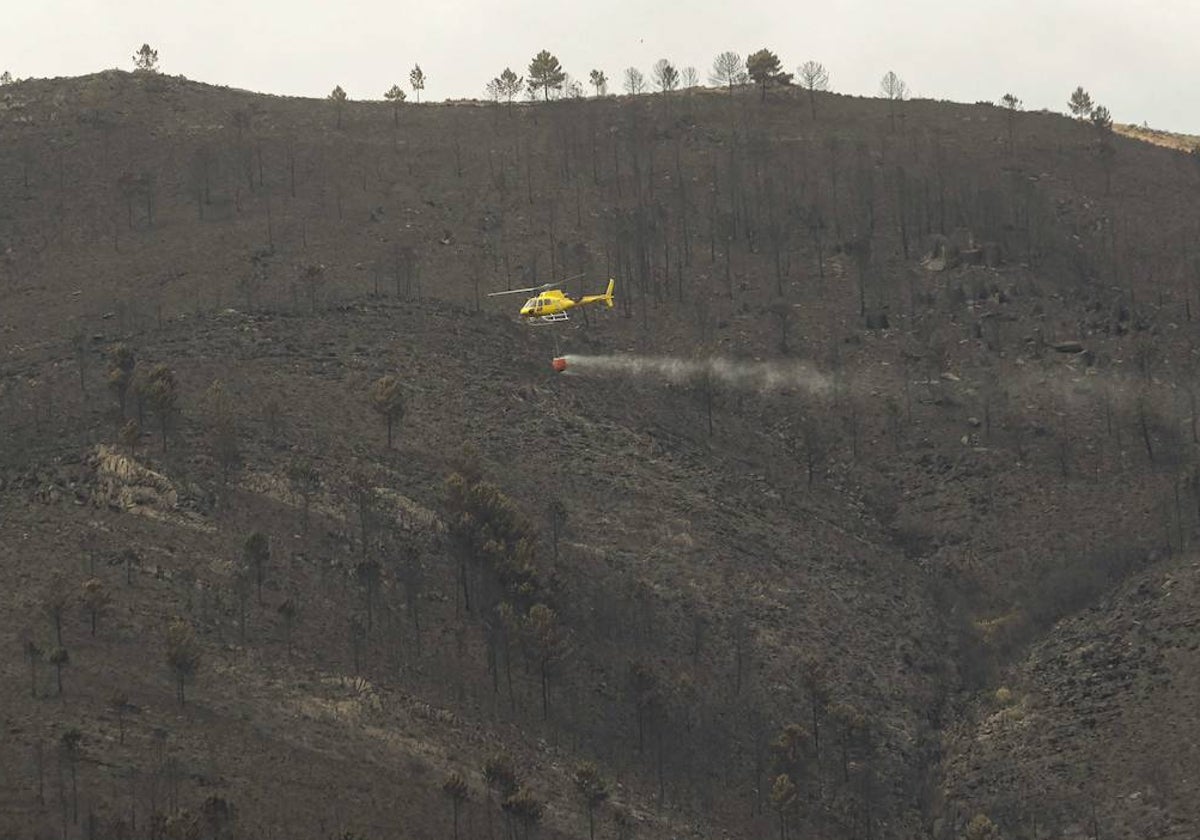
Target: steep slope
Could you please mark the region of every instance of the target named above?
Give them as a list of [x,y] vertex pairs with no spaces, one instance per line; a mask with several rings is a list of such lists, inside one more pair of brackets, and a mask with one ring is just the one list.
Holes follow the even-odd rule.
[[[964,781],[979,706],[1034,640],[1106,632],[1086,609],[1144,561],[1190,542],[1194,413],[1188,269],[1198,175],[1187,158],[1054,117],[943,103],[821,98],[816,119],[786,90],[768,99],[711,93],[500,108],[470,104],[405,107],[307,102],[112,72],[5,88],[3,183],[3,564],[6,602],[7,815],[12,831],[76,822],[68,778],[78,775],[85,818],[220,810],[218,795],[249,829],[390,836],[450,831],[449,773],[466,777],[465,833],[473,837],[523,813],[514,800],[503,818],[480,773],[488,756],[507,750],[544,810],[543,831],[580,836],[588,821],[569,776],[581,760],[596,760],[618,806],[645,836],[786,831],[834,836],[954,836],[978,810],[1018,833],[1021,821]],[[463,443],[476,447],[483,475],[513,502],[513,527],[537,541],[495,566],[490,548],[459,554],[444,480],[473,468]],[[581,272],[585,292],[616,276],[619,306],[551,331],[522,328],[481,293]],[[130,346],[144,367],[168,364],[179,386],[177,411],[146,410],[140,433],[125,438],[111,387],[114,343]],[[186,706],[177,706],[164,652],[167,621],[180,614],[194,627],[203,659]],[[666,379],[635,363],[558,378],[547,361],[563,352],[624,359],[665,355],[697,361],[697,374]],[[803,360],[805,375],[768,388],[704,374],[710,357],[751,365]],[[63,700],[48,665],[19,661],[24,643],[58,648],[45,608],[67,594]],[[408,406],[390,450],[369,389],[384,374],[399,375]],[[1020,744],[997,741],[985,761],[1031,783],[1041,776]],[[92,640],[76,600],[93,576],[115,600]],[[273,546],[261,594],[248,584],[242,546],[258,530]],[[293,473],[305,463],[322,476],[306,531]],[[134,708],[124,746],[112,700],[119,691]],[[78,767],[63,733],[82,733]],[[1115,767],[1098,790],[1125,784]],[[233,408],[217,410],[216,379]]]

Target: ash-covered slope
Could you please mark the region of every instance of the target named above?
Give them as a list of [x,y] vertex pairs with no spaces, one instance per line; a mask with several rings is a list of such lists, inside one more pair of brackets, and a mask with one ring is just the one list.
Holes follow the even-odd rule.
[[[166,78],[110,73],[5,88],[1,234],[4,244],[2,504],[8,732],[3,798],[13,831],[160,817],[222,833],[230,802],[247,830],[410,836],[462,829],[471,837],[513,826],[581,837],[589,820],[572,772],[593,760],[611,795],[598,817],[616,835],[815,833],[835,837],[956,836],[979,811],[1021,836],[1007,805],[961,789],[976,706],[1006,681],[1004,666],[1068,627],[1098,633],[1087,610],[1153,553],[1180,552],[1194,530],[1191,286],[1183,282],[1197,177],[1187,158],[1045,114],[1008,115],[986,106],[820,97],[816,119],[786,90],[767,99],[714,92],[522,106],[346,104],[272,98]],[[552,331],[521,328],[483,292],[582,272],[582,292],[616,277],[619,305]],[[547,363],[558,354],[684,359],[685,376],[643,376],[635,366],[559,378]],[[512,541],[463,541],[447,476],[485,480],[472,499]],[[192,628],[201,664],[180,707],[167,658],[168,626],[179,616]],[[814,379],[751,388],[704,373],[769,363],[805,369]],[[371,394],[381,376],[397,376],[406,404],[391,449]],[[488,787],[482,767],[507,751],[528,795]],[[987,760],[1019,780],[1041,778],[1018,745],[1002,745]],[[1068,714],[1065,756],[1088,748],[1081,722]],[[245,545],[255,531],[271,540],[262,575]],[[83,603],[97,604],[97,586],[109,598],[93,639]],[[1138,775],[1127,764],[1103,778],[1106,796]],[[120,343],[139,364],[122,374]]]

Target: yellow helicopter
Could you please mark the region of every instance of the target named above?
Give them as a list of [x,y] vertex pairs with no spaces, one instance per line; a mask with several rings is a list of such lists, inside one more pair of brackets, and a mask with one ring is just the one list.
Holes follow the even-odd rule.
[[557,286],[567,281],[560,281],[535,287],[494,292],[487,296],[497,296],[521,293],[536,293],[534,297],[529,298],[520,309],[519,316],[531,323],[547,324],[568,321],[568,310],[581,306],[603,302],[611,309],[614,305],[613,293],[615,281],[610,278],[605,294],[586,295],[576,300],[571,298]]

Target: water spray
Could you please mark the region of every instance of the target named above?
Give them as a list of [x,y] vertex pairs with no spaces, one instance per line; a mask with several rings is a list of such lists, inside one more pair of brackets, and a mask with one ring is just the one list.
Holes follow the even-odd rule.
[[694,359],[663,356],[617,355],[583,355],[570,354],[553,358],[552,367],[558,373],[594,375],[619,375],[658,379],[676,385],[706,379],[730,387],[761,391],[797,389],[819,394],[832,390],[832,381],[812,366],[801,361],[746,361],[717,357]]

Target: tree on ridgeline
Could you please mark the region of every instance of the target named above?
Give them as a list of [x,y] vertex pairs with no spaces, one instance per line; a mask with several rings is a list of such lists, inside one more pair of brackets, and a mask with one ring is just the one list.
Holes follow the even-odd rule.
[[1110,111],[1104,106],[1097,104],[1092,111],[1089,119],[1097,135],[1097,152],[1105,178],[1105,196],[1111,192],[1111,178],[1116,151],[1113,141],[1113,122]]
[[710,80],[713,84],[726,86],[732,96],[734,85],[745,83],[745,73],[741,56],[737,53],[732,51],[721,52],[715,59],[710,74]]
[[394,127],[398,125],[399,106],[406,100],[406,94],[397,84],[393,84],[389,90],[384,93],[384,98],[392,103]]
[[336,128],[341,130],[343,123],[343,113],[345,104],[348,98],[347,94],[341,86],[337,85],[327,97],[329,101],[333,103],[336,115]]
[[158,72],[158,55],[157,50],[152,49],[148,44],[144,43],[132,57],[136,72],[151,74]]
[[652,74],[655,82],[663,93],[669,93],[673,91],[678,87],[679,81],[679,74],[675,67],[668,60],[664,58],[655,63],[652,69]]
[[907,98],[909,91],[907,84],[894,71],[889,71],[881,78],[880,92],[889,102],[889,117],[892,130],[895,131],[895,123],[896,103],[900,102]]
[[1090,117],[1094,107],[1091,97],[1081,86],[1078,86],[1072,93],[1068,101],[1068,107],[1071,113],[1076,119],[1085,120]]
[[1005,93],[1000,100],[1000,104],[1006,113],[1009,139],[1009,146],[1010,154],[1014,152],[1015,148],[1015,133],[1016,113],[1021,110],[1022,101],[1012,93]]
[[527,84],[532,96],[541,89],[544,101],[548,101],[551,90],[560,91],[563,87],[566,77],[557,57],[543,49],[531,60],[528,70],[528,79]]
[[516,74],[511,68],[506,67],[497,80],[499,84],[498,89],[499,94],[505,99],[507,105],[511,110],[511,105],[513,100],[520,92],[524,84],[524,79]]
[[595,69],[591,69],[589,76],[589,82],[595,90],[596,97],[603,97],[607,92],[607,86],[608,80],[605,74],[601,70]]
[[779,57],[773,52],[764,48],[753,53],[746,59],[746,70],[750,78],[760,87],[760,101],[765,101],[767,87],[772,84],[787,85],[791,83],[792,74],[783,72]]
[[418,105],[420,101],[420,93],[424,90],[426,82],[426,77],[419,64],[416,64],[410,73],[409,80],[416,97]]
[[829,90],[829,74],[824,65],[817,61],[809,60],[798,68],[798,76],[802,87],[807,90],[810,106],[811,119],[816,120],[815,103],[815,94],[819,91],[823,92]]
[[641,71],[634,67],[628,67],[624,72],[624,77],[623,87],[627,94],[634,95],[638,95],[644,91],[646,84],[645,79]]

